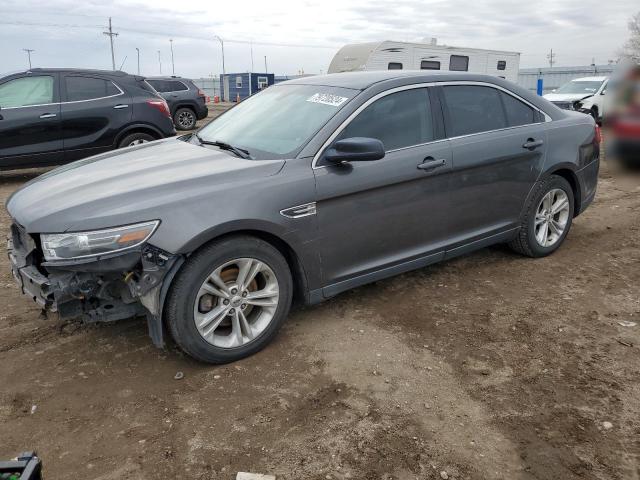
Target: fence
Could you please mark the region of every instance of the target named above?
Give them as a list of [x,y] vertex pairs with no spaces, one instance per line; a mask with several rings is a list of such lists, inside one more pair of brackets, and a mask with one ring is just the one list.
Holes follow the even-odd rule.
[[212,101],[215,96],[221,96],[220,82],[219,77],[210,77],[206,78],[193,79],[194,84],[199,88],[204,91],[206,95],[210,97]]
[[527,68],[519,70],[518,79],[518,84],[522,87],[531,90],[535,92],[537,88],[537,79],[543,78],[543,93],[549,93],[551,90],[556,89],[571,80],[576,78],[594,76],[610,76],[615,69],[615,65],[593,65],[591,66],[563,67],[545,68]]

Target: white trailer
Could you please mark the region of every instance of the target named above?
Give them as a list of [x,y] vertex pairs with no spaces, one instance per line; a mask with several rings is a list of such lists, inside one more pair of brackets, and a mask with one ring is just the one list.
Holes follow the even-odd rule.
[[466,71],[498,76],[514,82],[518,80],[520,53],[515,52],[455,47],[442,45],[438,45],[434,38],[428,43],[413,43],[389,41],[375,42],[345,45],[336,53],[328,69],[328,73],[334,73],[354,71],[389,70],[398,69],[419,70]]

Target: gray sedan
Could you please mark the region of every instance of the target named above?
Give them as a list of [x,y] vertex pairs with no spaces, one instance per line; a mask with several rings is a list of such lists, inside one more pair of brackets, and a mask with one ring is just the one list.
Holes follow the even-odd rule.
[[195,134],[154,142],[96,156],[56,169],[29,182],[8,200],[7,208],[13,220],[8,246],[13,272],[24,293],[47,309],[57,310],[61,316],[91,323],[145,315],[153,343],[164,346],[167,330],[184,351],[203,362],[222,363],[237,360],[260,350],[276,335],[294,301],[312,305],[354,287],[444,260],[493,244],[506,243],[519,253],[532,257],[548,256],[564,242],[575,216],[583,212],[595,197],[599,165],[599,130],[590,116],[558,109],[552,104],[502,79],[480,75],[393,71],[347,73],[303,78],[273,86],[237,105]]

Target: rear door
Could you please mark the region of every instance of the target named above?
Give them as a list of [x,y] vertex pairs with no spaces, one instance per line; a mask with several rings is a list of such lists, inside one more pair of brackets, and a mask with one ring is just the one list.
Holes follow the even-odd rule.
[[73,73],[64,75],[62,82],[64,100],[61,112],[65,154],[65,160],[73,160],[108,150],[114,147],[116,135],[130,122],[132,117],[132,108],[130,95],[108,78]]
[[60,125],[60,113],[58,73],[37,73],[0,80],[0,166],[13,168],[61,163],[63,144]]
[[447,135],[450,139],[453,158],[453,169],[451,181],[452,203],[450,214],[452,240],[455,246],[507,231],[517,226],[527,196],[541,172],[546,152],[546,133],[543,114],[514,95],[488,84],[459,84],[441,86],[441,98],[443,102]]
[[386,156],[382,159],[338,165],[323,165],[321,156],[314,171],[316,177],[318,225],[322,236],[319,242],[326,297],[353,286],[421,266],[442,258],[447,234],[451,156],[449,143],[442,139],[437,124],[441,120],[431,102],[428,88],[412,88],[383,94],[358,113],[334,140],[355,137],[377,138],[385,145]]

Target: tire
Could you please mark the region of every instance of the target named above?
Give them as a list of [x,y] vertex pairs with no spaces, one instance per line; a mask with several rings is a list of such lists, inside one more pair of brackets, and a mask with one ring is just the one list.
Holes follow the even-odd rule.
[[[523,255],[535,258],[547,256],[557,250],[564,241],[571,227],[574,214],[575,204],[574,194],[571,185],[563,177],[552,175],[537,183],[534,194],[530,198],[521,227],[516,238],[509,243],[510,248]],[[549,214],[556,222],[550,226],[550,221],[542,221],[542,217],[547,217],[546,207],[542,202],[552,198],[548,203],[552,202],[560,207],[560,200],[563,198],[561,192],[565,194],[568,204],[567,208],[562,210],[562,214],[555,215]],[[550,243],[543,245],[539,239],[542,235]],[[557,226],[563,224],[562,233],[558,234]],[[543,235],[545,222],[548,226],[547,233]],[[542,214],[540,209],[546,210]],[[538,222],[541,227],[536,227]]]
[[197,119],[195,112],[190,108],[184,107],[178,109],[175,113],[173,117],[174,124],[177,130],[185,131],[186,130],[191,130],[195,128]]
[[[164,319],[173,338],[179,347],[191,357],[204,363],[221,364],[236,361],[260,351],[274,338],[288,315],[292,301],[293,286],[290,269],[283,255],[270,244],[255,237],[243,236],[231,236],[210,243],[190,256],[176,276],[166,299]],[[261,302],[260,298],[240,297],[246,293],[239,279],[226,281],[225,286],[230,294],[235,284],[239,287],[237,295],[226,297],[209,294],[206,286],[218,285],[209,281],[215,275],[224,282],[225,276],[240,275],[241,268],[235,262],[253,260],[255,265],[262,264],[265,270],[257,273],[249,285],[257,284],[249,294],[274,290],[266,284],[276,284],[277,300],[267,298],[267,302],[274,302],[273,306],[265,307],[235,303],[238,299],[245,302]],[[214,316],[219,310],[225,313],[216,316],[217,320],[206,323],[205,316]],[[213,329],[209,335],[204,335],[209,328]],[[222,288],[217,287],[213,289],[222,292]],[[200,327],[195,324],[197,316]],[[238,339],[240,344],[231,344]],[[235,307],[236,313],[229,312]],[[205,305],[210,310],[200,308]],[[248,334],[247,328],[253,332]]]
[[595,107],[593,107],[590,109],[590,113],[596,124],[599,124],[600,120],[599,119],[598,109]]
[[119,142],[118,148],[123,148],[149,142],[156,140],[152,135],[146,133],[139,132],[128,135]]

